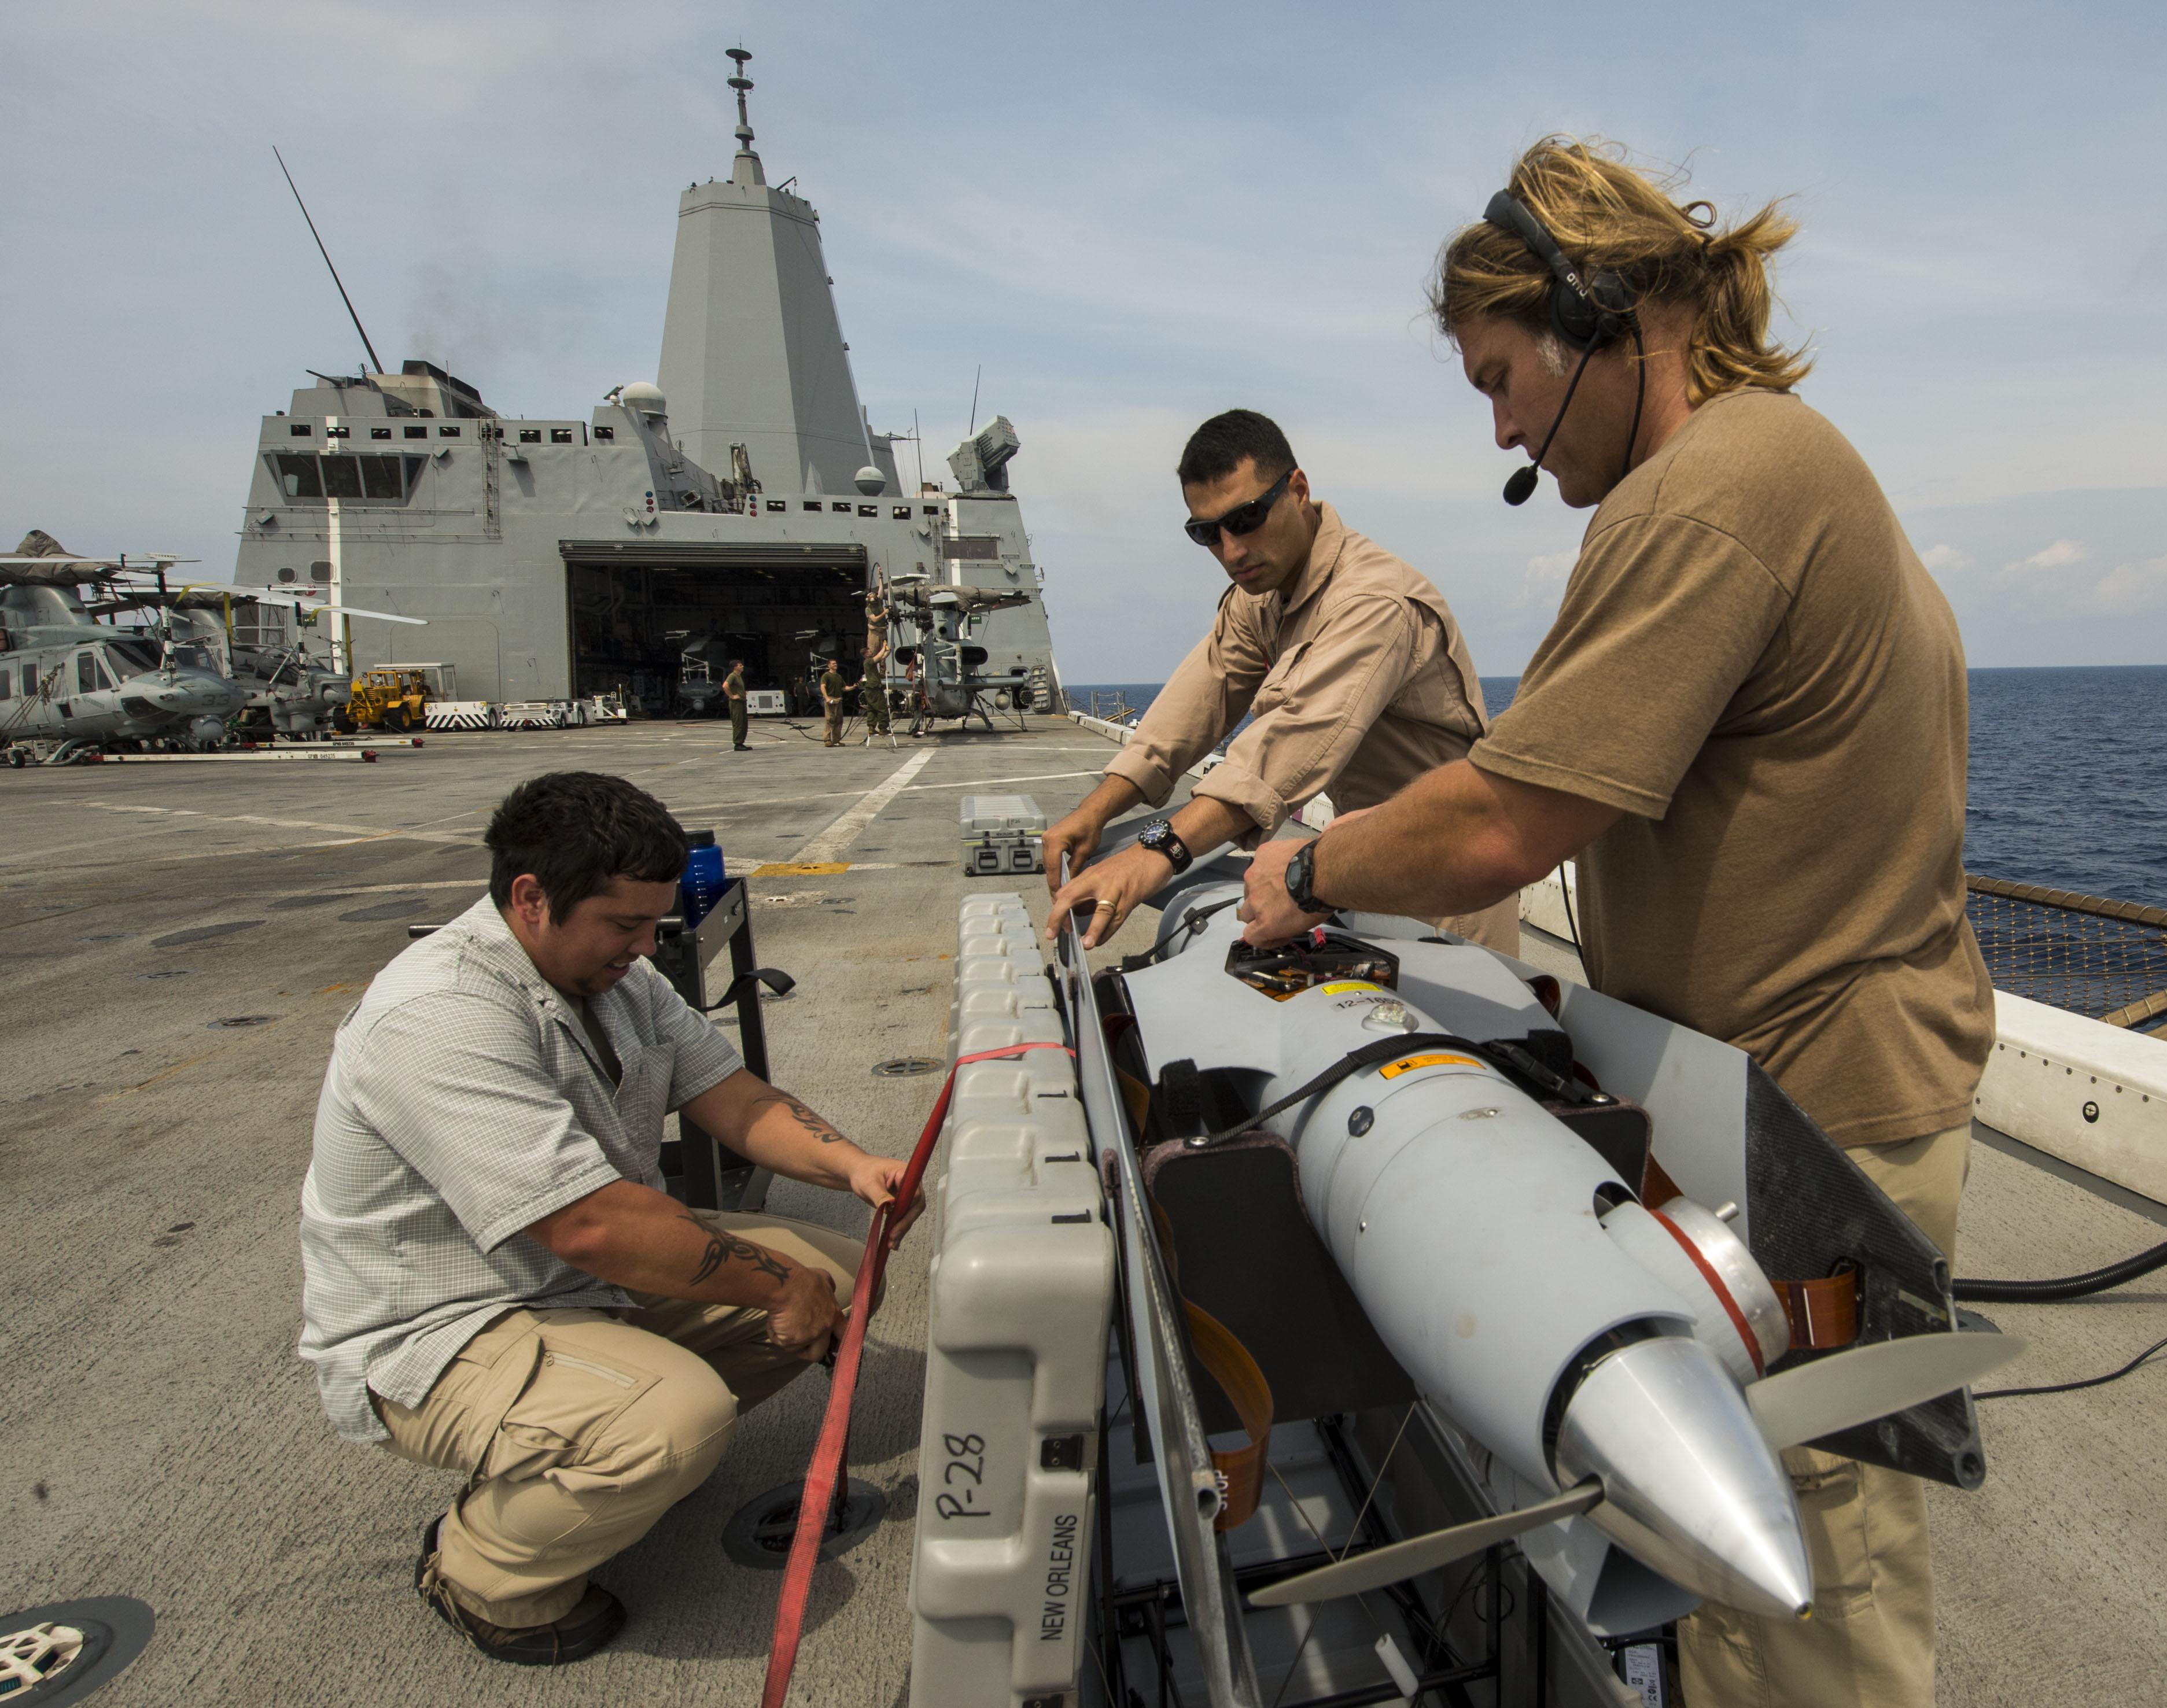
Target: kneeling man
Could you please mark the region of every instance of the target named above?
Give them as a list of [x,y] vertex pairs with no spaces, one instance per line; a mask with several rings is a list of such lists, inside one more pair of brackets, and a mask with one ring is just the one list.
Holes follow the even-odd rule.
[[[1043,838],[1049,886],[1057,891],[1052,921],[1084,905],[1097,911],[1084,941],[1094,947],[1119,929],[1136,906],[1203,854],[1232,839],[1253,848],[1312,796],[1327,792],[1342,813],[1377,806],[1432,769],[1462,757],[1488,727],[1474,661],[1441,593],[1415,568],[1343,525],[1331,505],[1312,501],[1308,483],[1280,427],[1259,413],[1237,409],[1209,420],[1192,435],[1176,470],[1189,512],[1185,531],[1212,554],[1230,580],[1212,627],[1160,691],[1098,787]],[[1105,824],[1142,800],[1163,806],[1178,779],[1242,722],[1250,720],[1179,812],[1149,825],[1136,843],[1059,889],[1061,855],[1078,865],[1096,850]],[[1518,899],[1439,920],[1442,928],[1509,954],[1518,949]]]
[[597,1650],[623,1625],[624,1607],[585,1574],[633,1543],[713,1470],[744,1413],[824,1356],[855,1275],[861,1243],[809,1223],[686,1209],[665,1193],[658,1161],[666,1113],[681,1108],[736,1150],[778,1173],[882,1204],[898,1186],[904,1164],[866,1154],[800,1102],[763,1081],[649,962],[658,920],[673,910],[688,843],[663,805],[621,778],[555,772],[515,788],[492,818],[490,895],[395,959],[339,1028],[321,1099],[302,1205],[305,1356],[338,1432],[470,1478],[452,1509],[425,1530],[415,1584],[427,1604],[489,1657],[553,1665]]

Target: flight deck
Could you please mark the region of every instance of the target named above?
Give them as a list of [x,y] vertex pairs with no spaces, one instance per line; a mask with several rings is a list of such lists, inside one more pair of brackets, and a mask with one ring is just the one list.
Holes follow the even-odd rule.
[[[779,1578],[732,1563],[720,1545],[724,1522],[754,1495],[802,1473],[826,1394],[819,1377],[795,1384],[744,1430],[711,1483],[601,1575],[632,1609],[626,1637],[561,1680],[466,1655],[412,1598],[414,1538],[451,1494],[451,1478],[335,1438],[299,1360],[296,1198],[331,1029],[414,926],[449,917],[485,891],[486,815],[514,781],[550,768],[618,771],[659,795],[689,828],[714,829],[733,873],[748,873],[762,962],[792,974],[797,988],[763,1007],[775,1075],[870,1149],[902,1154],[931,1106],[946,1044],[957,907],[967,896],[1017,893],[1042,921],[1046,893],[1036,876],[967,877],[956,854],[957,806],[965,793],[1027,793],[1056,815],[1088,791],[1109,749],[1070,722],[1034,718],[1028,730],[824,750],[816,732],[763,719],[743,755],[713,723],[441,735],[366,766],[66,768],[5,774],[13,833],[0,858],[0,968],[7,976],[10,1074],[2,1115],[17,1237],[4,1250],[17,1380],[4,1403],[11,1547],[0,1602],[10,1609],[98,1594],[135,1596],[154,1610],[156,1635],[101,1700],[376,1700],[409,1691],[417,1661],[461,1700],[745,1702],[758,1689]],[[2063,1695],[2108,1705],[2156,1700],[2155,1657],[2167,1640],[2167,1535],[2154,1520],[2150,1467],[2160,1374],[2147,1371],[2103,1389],[1980,1404],[1988,1479],[1974,1494],[1931,1484],[1943,1701],[1977,1708]],[[868,1344],[849,1468],[887,1498],[881,1528],[817,1574],[794,1700],[892,1708],[905,1698],[929,1237],[900,1251]],[[2024,1277],[2080,1271],[2154,1244],[2167,1211],[1986,1134],[1965,1197],[1960,1273]],[[2159,1335],[2167,1293],[2143,1284],[2069,1306],[1996,1306],[1990,1314],[2032,1347],[1995,1386],[2058,1382],[2106,1372]],[[770,1208],[859,1229],[854,1204],[782,1182]],[[1570,949],[1530,932],[1526,953],[1570,976]],[[1147,946],[1142,921],[1112,950]]]

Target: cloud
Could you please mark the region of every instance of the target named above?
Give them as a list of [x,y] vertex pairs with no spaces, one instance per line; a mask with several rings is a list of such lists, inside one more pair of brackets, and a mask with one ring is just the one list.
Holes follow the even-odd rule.
[[1944,543],[1937,543],[1920,554],[1924,566],[1938,579],[1945,579],[1973,567],[1975,561],[1969,554],[1955,547]]
[[2167,607],[2167,556],[2147,561],[2120,565],[2102,576],[2091,590],[2090,602],[2099,609],[2113,615],[2123,616]]
[[1521,590],[1513,604],[1516,609],[1539,607],[1545,611],[1555,611],[1578,554],[1576,550],[1535,556],[1528,560]]
[[2027,574],[2062,570],[2084,562],[2090,555],[2088,548],[2080,542],[2066,538],[2057,540],[2037,553],[2005,566],[2005,577],[2017,577]]

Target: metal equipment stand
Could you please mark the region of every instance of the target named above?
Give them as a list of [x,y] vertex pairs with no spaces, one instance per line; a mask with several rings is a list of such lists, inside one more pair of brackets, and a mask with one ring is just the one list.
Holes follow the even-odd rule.
[[[681,916],[665,917],[658,926],[655,964],[687,1003],[705,1014],[735,1007],[741,1055],[748,1069],[765,1080],[770,1073],[759,993],[763,987],[784,995],[795,986],[789,975],[757,965],[744,880],[741,877],[731,880],[715,907],[696,926],[687,928]],[[734,1151],[681,1113],[678,1139],[661,1146],[661,1166],[666,1179],[681,1179],[687,1207],[751,1213],[762,1208],[772,1173]],[[723,941],[729,944],[731,980],[719,997],[708,1001],[705,969]]]

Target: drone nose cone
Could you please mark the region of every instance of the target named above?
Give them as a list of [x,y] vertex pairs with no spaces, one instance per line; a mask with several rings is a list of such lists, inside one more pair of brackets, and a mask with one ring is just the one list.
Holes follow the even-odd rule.
[[1667,1335],[1629,1344],[1593,1367],[1574,1393],[1562,1420],[1555,1452],[1556,1474],[1568,1486],[1592,1475],[1602,1479],[1605,1499],[1587,1516],[1628,1552],[1688,1589],[1740,1610],[1764,1616],[1804,1618],[1811,1611],[1814,1579],[1790,1479],[1759,1432],[1740,1390],[1709,1351],[1690,1337]]

